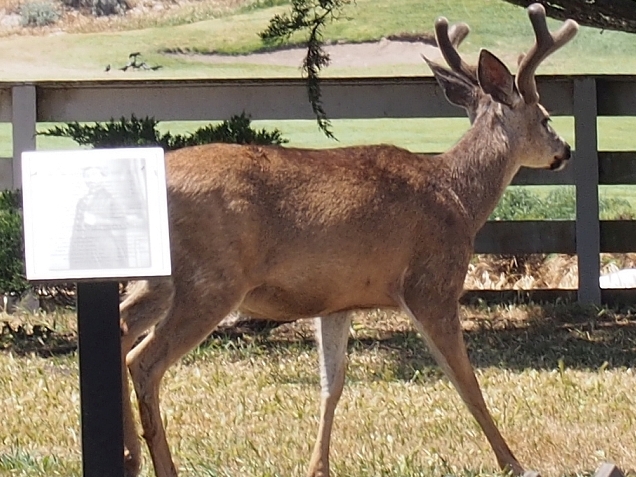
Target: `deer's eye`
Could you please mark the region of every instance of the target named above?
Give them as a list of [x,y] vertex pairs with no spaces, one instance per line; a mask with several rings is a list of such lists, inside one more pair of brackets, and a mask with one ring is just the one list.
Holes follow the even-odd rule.
[[544,117],[541,121],[541,123],[544,127],[548,127],[550,122],[551,122],[551,118],[549,117]]

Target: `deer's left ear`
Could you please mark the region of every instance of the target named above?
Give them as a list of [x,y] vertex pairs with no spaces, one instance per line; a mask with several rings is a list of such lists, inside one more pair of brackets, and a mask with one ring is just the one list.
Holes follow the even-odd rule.
[[467,80],[464,76],[460,75],[453,71],[436,64],[423,57],[432,71],[437,82],[442,89],[446,98],[450,103],[465,108],[470,115],[476,108],[476,103],[477,99],[475,94],[476,86]]
[[510,72],[503,62],[487,50],[482,49],[480,53],[477,71],[479,83],[483,91],[491,95],[494,100],[511,108],[521,100],[520,96],[515,85],[514,77]]

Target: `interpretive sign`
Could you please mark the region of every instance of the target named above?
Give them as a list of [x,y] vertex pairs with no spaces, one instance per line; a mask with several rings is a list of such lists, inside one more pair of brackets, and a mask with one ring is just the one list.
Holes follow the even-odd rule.
[[27,279],[44,282],[77,281],[77,299],[83,477],[124,477],[124,465],[121,342],[119,308],[119,279],[143,278],[171,275],[164,154],[161,148],[133,148],[92,150],[23,152],[22,158],[23,202],[26,267]]
[[124,148],[87,150],[23,152],[22,160],[23,196],[26,267],[27,279],[35,281],[132,278],[171,275],[165,177],[164,154],[162,148]]

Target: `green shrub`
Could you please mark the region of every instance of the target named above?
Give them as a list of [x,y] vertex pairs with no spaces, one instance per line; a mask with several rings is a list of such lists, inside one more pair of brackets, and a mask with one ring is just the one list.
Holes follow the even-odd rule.
[[22,216],[21,211],[21,191],[5,191],[0,193],[0,293],[15,293],[19,294],[29,288],[25,275]]
[[128,0],[62,0],[67,7],[79,10],[88,11],[95,16],[105,16],[122,14],[129,10],[131,6]]
[[155,127],[159,122],[151,118],[138,119],[133,115],[130,120],[122,118],[118,122],[112,119],[108,122],[91,125],[74,122],[61,126],[57,126],[40,133],[39,135],[71,138],[81,146],[91,146],[95,148],[147,146],[156,145],[162,145],[161,136]]
[[35,26],[39,27],[54,24],[59,20],[60,14],[56,6],[52,2],[46,1],[31,1],[21,5],[19,9],[19,13],[22,26]]
[[290,0],[255,0],[254,2],[242,8],[243,11],[250,11],[270,8],[278,6],[286,5],[290,3]]
[[576,204],[575,187],[559,187],[552,190],[543,201],[543,207],[541,211],[541,214],[544,218],[556,220],[574,220],[576,213]]
[[252,129],[250,118],[243,113],[215,125],[211,124],[201,128],[190,134],[180,135],[174,135],[170,133],[161,134],[157,129],[159,122],[153,118],[138,118],[132,114],[131,119],[122,118],[117,121],[113,119],[107,122],[90,125],[75,122],[52,128],[39,134],[49,136],[67,137],[82,145],[89,145],[97,148],[116,147],[159,146],[166,150],[173,150],[185,147],[216,142],[246,144],[282,144],[287,142],[278,129],[271,131]]
[[540,216],[543,212],[544,205],[538,196],[525,188],[511,188],[505,192],[489,219],[505,221],[512,220],[535,220],[541,218]]
[[[506,190],[498,205],[491,215],[490,220],[575,220],[576,214],[576,205],[575,188],[570,186],[554,188],[545,198],[543,198],[524,187],[513,187]],[[628,201],[618,198],[610,198],[602,196],[599,199],[599,215],[602,220],[630,220],[636,218],[636,212]]]
[[626,200],[618,198],[609,198],[601,196],[599,204],[600,216],[601,220],[632,220],[636,219],[636,213],[630,203]]

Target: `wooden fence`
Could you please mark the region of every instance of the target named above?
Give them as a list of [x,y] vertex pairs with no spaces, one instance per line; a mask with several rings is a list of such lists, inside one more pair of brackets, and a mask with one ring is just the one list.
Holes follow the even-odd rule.
[[[518,185],[568,184],[576,186],[576,221],[488,222],[478,236],[475,249],[479,253],[515,254],[538,253],[565,253],[578,255],[579,287],[574,297],[583,303],[593,303],[636,300],[636,291],[604,290],[599,289],[599,252],[636,252],[636,221],[599,221],[598,184],[636,184],[636,152],[598,152],[597,121],[598,116],[636,116],[636,76],[604,76],[539,76],[537,80],[543,103],[554,116],[573,116],[575,125],[574,161],[562,172],[522,169],[513,182]],[[47,81],[31,83],[0,83],[0,122],[11,122],[13,126],[13,158],[0,162],[0,188],[19,187],[21,183],[19,160],[21,152],[35,149],[36,122],[103,121],[133,114],[139,117],[152,116],[159,120],[221,120],[246,110],[253,119],[312,119],[304,82],[296,79],[251,79],[247,80],[77,81],[69,82]],[[389,118],[464,117],[464,111],[449,104],[431,77],[385,78],[352,78],[323,80],[324,107],[331,118]],[[573,296],[571,292],[561,291],[533,292],[534,297]]]

